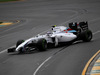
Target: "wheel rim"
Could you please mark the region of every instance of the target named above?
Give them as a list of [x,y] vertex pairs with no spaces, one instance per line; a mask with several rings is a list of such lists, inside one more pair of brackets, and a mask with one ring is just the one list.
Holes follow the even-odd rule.
[[42,45],[45,50],[47,48],[47,44],[45,40],[43,40],[43,44]]
[[92,36],[91,32],[90,34],[89,32],[87,35],[88,40],[91,40]]

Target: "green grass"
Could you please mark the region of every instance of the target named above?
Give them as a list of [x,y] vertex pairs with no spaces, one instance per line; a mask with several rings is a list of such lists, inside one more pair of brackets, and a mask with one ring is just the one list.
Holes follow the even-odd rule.
[[20,1],[18,0],[0,0],[0,2],[4,2],[15,1]]

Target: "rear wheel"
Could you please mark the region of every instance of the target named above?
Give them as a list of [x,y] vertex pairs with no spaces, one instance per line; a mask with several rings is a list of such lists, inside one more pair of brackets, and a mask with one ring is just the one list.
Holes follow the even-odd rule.
[[88,42],[91,41],[92,37],[92,32],[89,30],[87,30],[81,33],[81,38],[84,42]]
[[39,51],[45,51],[47,48],[47,41],[44,39],[39,39],[37,45],[37,49],[38,47]]

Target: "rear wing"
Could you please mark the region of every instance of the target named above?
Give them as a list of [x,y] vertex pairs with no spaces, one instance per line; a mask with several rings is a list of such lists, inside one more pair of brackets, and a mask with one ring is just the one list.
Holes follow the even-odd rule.
[[70,23],[69,22],[69,27],[74,30],[78,30],[78,28],[81,28],[83,31],[88,30],[88,22],[86,21],[87,22],[82,22],[76,23],[78,22],[72,23],[74,22]]
[[88,30],[88,22],[87,21],[85,22],[80,22],[79,25],[83,31]]

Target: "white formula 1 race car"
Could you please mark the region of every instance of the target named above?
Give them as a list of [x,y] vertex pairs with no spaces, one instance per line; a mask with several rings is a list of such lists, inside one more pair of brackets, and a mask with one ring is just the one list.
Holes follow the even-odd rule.
[[50,31],[43,35],[39,35],[39,34],[36,36],[24,41],[25,40],[20,40],[16,43],[16,47],[12,48],[10,48],[6,51],[9,53],[12,52],[16,52],[16,51],[20,53],[21,53],[37,49],[40,51],[45,51],[48,47],[50,44],[56,46],[54,47],[58,46],[58,45],[63,43],[68,44],[68,43],[70,44],[76,41],[81,40],[85,42],[87,42],[91,41],[92,37],[92,33],[90,29],[89,31],[88,24],[87,22],[81,22],[77,23],[77,22],[75,23],[69,23],[69,26],[68,27],[64,26],[52,26],[52,27],[51,31]]

